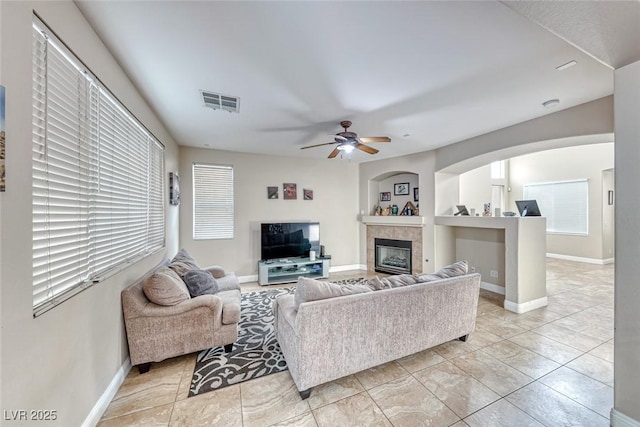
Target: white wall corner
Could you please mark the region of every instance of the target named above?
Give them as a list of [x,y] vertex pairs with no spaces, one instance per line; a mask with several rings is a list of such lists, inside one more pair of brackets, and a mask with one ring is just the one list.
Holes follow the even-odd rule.
[[83,423],[81,427],[92,427],[96,426],[111,402],[131,369],[131,363],[130,358],[127,358],[124,363],[117,372],[104,392],[94,406]]
[[548,297],[543,297],[534,300],[519,304],[511,301],[505,300],[504,303],[504,307],[506,310],[514,312],[520,314],[528,312],[548,305]]
[[635,420],[622,413],[618,411],[613,407],[610,414],[610,425],[613,427],[640,427],[640,421]]

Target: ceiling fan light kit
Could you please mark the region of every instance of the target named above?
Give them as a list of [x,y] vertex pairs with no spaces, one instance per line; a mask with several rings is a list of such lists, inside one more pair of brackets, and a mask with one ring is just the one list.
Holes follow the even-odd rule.
[[306,149],[321,146],[337,144],[333,151],[329,154],[328,158],[335,158],[341,151],[348,154],[358,149],[369,154],[375,154],[380,151],[363,143],[365,142],[369,143],[374,142],[389,142],[392,140],[388,137],[364,137],[360,138],[355,132],[348,131],[348,128],[352,125],[352,121],[343,121],[339,124],[345,130],[334,135],[334,141],[330,142],[303,147],[300,149]]

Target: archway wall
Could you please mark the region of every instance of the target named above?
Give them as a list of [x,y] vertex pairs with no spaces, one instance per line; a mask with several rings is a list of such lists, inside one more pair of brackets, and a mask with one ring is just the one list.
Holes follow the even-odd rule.
[[463,173],[492,162],[526,154],[557,148],[596,143],[613,142],[613,95],[586,103],[475,137],[437,149],[435,159],[435,171],[446,173]]

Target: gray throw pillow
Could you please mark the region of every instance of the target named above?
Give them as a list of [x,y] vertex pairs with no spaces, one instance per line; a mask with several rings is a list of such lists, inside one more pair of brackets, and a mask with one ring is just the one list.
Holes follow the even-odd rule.
[[192,298],[202,295],[209,294],[214,294],[218,292],[218,286],[217,282],[210,273],[204,270],[190,270],[184,275],[183,279]]
[[342,286],[334,283],[316,280],[303,277],[299,277],[294,295],[295,308],[297,310],[300,304],[306,302],[331,298],[359,293],[372,292],[372,289],[367,286],[355,284],[349,284]]
[[197,264],[194,258],[189,255],[185,249],[181,249],[173,258],[170,263],[179,262],[186,264],[190,269],[198,269],[200,268]]

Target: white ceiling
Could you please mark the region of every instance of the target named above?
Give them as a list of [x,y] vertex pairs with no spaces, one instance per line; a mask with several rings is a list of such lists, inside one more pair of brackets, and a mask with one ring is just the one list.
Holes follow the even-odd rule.
[[[354,121],[351,130],[362,136],[390,136],[393,142],[372,144],[381,151],[375,156],[356,151],[351,155],[354,162],[380,159],[432,149],[557,111],[542,109],[541,102],[554,98],[560,99],[560,110],[613,94],[613,69],[562,38],[532,20],[532,12],[494,1],[344,2],[77,1],[80,9],[180,145],[269,154],[324,158],[334,149],[330,146],[299,150],[303,146],[333,141],[329,135],[341,131],[338,122],[346,119]],[[203,106],[200,89],[240,97],[240,113],[216,111]],[[554,68],[573,59],[579,64],[562,72]],[[616,8],[617,2],[606,2]]]

